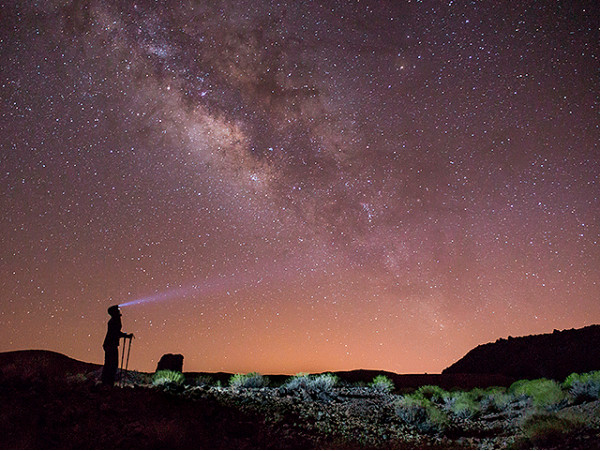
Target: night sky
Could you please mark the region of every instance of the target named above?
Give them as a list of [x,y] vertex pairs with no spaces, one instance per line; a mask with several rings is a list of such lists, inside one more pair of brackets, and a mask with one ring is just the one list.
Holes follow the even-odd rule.
[[600,39],[597,1],[264,1],[260,0],[114,1],[5,1],[0,8],[0,351],[47,348],[84,361],[102,363],[108,306],[139,300],[123,308],[123,331],[135,333],[129,369],[152,371],[163,352],[183,353],[186,371],[289,373],[366,368],[408,373],[441,371],[476,345],[502,338],[600,323]]

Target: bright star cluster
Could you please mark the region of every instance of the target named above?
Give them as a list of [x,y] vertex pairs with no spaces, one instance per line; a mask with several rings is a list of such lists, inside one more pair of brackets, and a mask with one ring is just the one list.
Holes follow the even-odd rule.
[[420,0],[286,1],[25,1],[8,0],[0,9],[0,146],[0,351],[44,348],[86,361],[101,362],[108,305],[142,300],[123,307],[124,330],[135,334],[130,367],[150,371],[164,352],[183,353],[185,370],[288,373],[368,368],[404,372],[439,372],[477,345],[504,336],[547,332],[600,322],[600,159],[598,7],[595,1],[458,2]]

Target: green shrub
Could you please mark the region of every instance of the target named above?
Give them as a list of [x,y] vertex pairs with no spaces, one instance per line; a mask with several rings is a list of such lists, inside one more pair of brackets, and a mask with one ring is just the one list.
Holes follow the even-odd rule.
[[515,396],[504,391],[499,391],[488,394],[487,397],[482,400],[482,410],[493,410],[500,411],[504,410],[509,407],[512,402],[515,401]]
[[584,426],[584,422],[576,417],[568,417],[545,413],[543,414],[534,414],[526,418],[522,426],[525,436],[533,446],[544,448],[547,447],[556,447],[560,448],[560,444],[565,442],[569,437],[578,435]]
[[477,388],[477,393],[474,399],[478,401],[480,406],[481,412],[497,412],[502,410],[509,406],[514,399],[514,396],[506,393],[507,389],[504,387],[489,387],[482,390]]
[[369,385],[372,388],[378,391],[386,392],[388,393],[394,390],[394,384],[387,376],[383,375],[377,375]]
[[396,403],[395,407],[395,411],[399,418],[409,424],[413,425],[420,431],[426,433],[433,433],[445,431],[449,424],[448,416],[432,403],[433,402],[420,395],[413,394],[401,397]]
[[416,390],[415,395],[431,401],[435,403],[443,403],[445,398],[449,393],[438,386],[432,385],[425,385]]
[[582,374],[574,373],[567,377],[563,385],[574,397],[576,402],[594,401],[600,398],[600,371],[595,371]]
[[169,370],[160,370],[155,373],[152,377],[152,385],[157,386],[165,387],[166,386],[181,386],[185,380],[185,376],[181,372]]
[[549,407],[558,405],[566,399],[566,395],[562,390],[559,384],[555,381],[541,378],[543,379],[529,380],[521,380],[513,383],[508,392],[516,396],[526,396],[531,398],[532,402],[535,407]]
[[268,385],[268,379],[262,375],[256,372],[250,372],[252,373],[242,374],[239,373],[232,376],[229,381],[229,385],[234,388],[259,388],[264,387]]
[[459,418],[468,419],[473,418],[480,414],[481,408],[479,402],[476,401],[477,398],[482,396],[482,392],[472,392],[457,392],[446,395],[445,399],[446,403],[446,408]]

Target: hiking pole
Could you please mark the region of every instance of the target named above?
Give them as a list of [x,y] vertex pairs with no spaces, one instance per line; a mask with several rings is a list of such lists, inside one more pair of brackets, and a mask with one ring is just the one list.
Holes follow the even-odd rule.
[[122,382],[123,374],[123,369],[125,353],[125,345],[126,337],[124,337],[122,354],[121,359],[121,363],[120,367],[119,376],[120,385],[121,387],[123,386]]
[[129,344],[127,354],[126,364],[125,369],[126,373],[128,370],[128,364],[130,356],[131,345],[133,336],[130,336],[129,339]]

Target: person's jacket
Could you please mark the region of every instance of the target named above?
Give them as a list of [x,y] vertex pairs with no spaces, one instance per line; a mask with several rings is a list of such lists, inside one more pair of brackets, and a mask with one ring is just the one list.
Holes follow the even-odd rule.
[[106,336],[103,345],[104,349],[112,347],[118,347],[120,338],[128,335],[125,333],[121,332],[122,323],[120,317],[112,317],[108,323],[108,328]]

